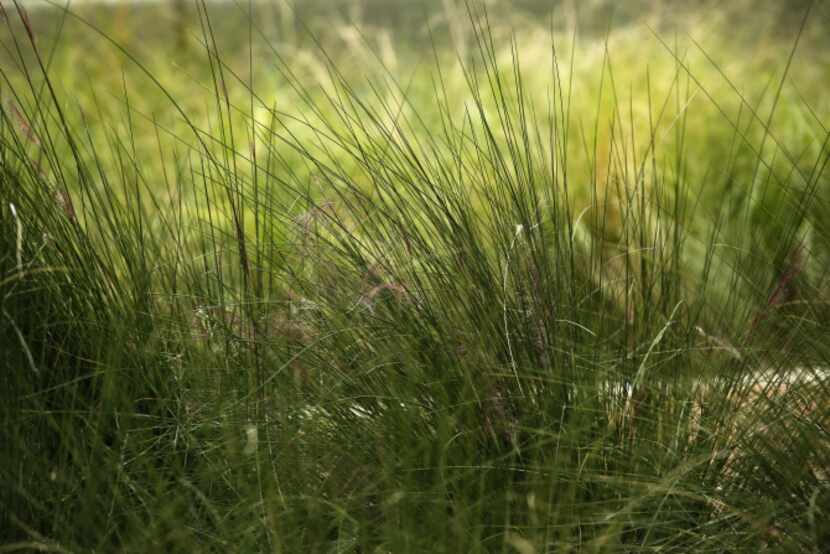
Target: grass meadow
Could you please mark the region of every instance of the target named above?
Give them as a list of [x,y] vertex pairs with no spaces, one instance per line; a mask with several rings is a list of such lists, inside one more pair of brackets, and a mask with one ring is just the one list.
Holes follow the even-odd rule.
[[558,552],[827,552],[830,547],[830,67],[830,2],[532,1],[346,1],[23,5],[3,0],[0,16],[0,552],[549,553]]

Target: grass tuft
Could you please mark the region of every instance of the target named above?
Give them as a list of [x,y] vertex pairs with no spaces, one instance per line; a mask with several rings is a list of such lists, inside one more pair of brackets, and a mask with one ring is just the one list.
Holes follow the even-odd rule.
[[[447,2],[421,33],[395,44],[390,31],[329,19],[327,32],[283,5],[279,25],[269,29],[260,4],[234,7],[246,24],[230,33],[222,6],[174,4],[172,40],[188,52],[172,66],[140,47],[140,38],[79,8],[28,12],[16,2],[3,10],[0,123],[0,376],[0,551],[483,552],[825,551],[830,543],[828,286],[827,165],[830,155],[826,97],[816,77],[827,64],[823,2],[809,3],[781,29],[755,42],[746,34],[775,22],[777,14],[723,9],[713,31],[704,32],[710,4],[671,19],[653,5],[636,14],[621,9],[618,22],[599,7],[582,23],[577,9],[556,11],[545,26],[518,8]],[[94,44],[95,60],[80,62],[71,36]]]

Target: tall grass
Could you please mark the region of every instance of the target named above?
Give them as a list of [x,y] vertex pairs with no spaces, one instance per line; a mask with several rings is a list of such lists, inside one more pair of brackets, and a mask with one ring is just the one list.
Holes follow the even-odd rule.
[[[479,5],[467,6],[464,26],[452,9],[452,53],[434,37],[420,65],[408,72],[408,57],[358,32],[342,33],[347,52],[269,49],[269,76],[255,68],[258,22],[251,17],[245,57],[225,58],[206,5],[196,4],[203,56],[196,87],[162,74],[115,39],[111,45],[126,65],[113,102],[98,90],[75,103],[61,82],[61,50],[46,51],[25,22],[5,46],[15,65],[0,69],[4,102],[0,111],[0,275],[3,382],[0,475],[0,551],[466,552],[825,551],[829,543],[828,328],[827,129],[817,91],[799,80],[825,61],[810,49],[821,9],[805,10],[776,59],[774,78],[752,80],[753,64],[737,68],[741,83],[700,41],[652,27],[626,27],[582,46],[574,30],[538,29],[515,35]],[[212,101],[201,110],[188,93]],[[646,57],[630,46],[649,43]],[[112,37],[91,25],[90,35]]]

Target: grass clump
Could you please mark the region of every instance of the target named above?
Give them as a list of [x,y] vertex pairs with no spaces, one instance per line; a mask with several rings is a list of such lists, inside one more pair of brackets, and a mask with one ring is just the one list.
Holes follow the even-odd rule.
[[[573,30],[526,28],[522,39],[480,6],[469,6],[462,34],[456,26],[449,51],[436,32],[414,70],[407,71],[410,52],[372,49],[372,37],[348,34],[348,53],[275,46],[267,55],[269,74],[254,68],[256,21],[249,18],[248,52],[225,58],[207,6],[196,5],[204,61],[196,85],[159,72],[117,40],[111,43],[127,62],[119,93],[85,95],[70,105],[61,83],[62,49],[41,50],[28,23],[9,34],[0,125],[0,282],[4,377],[0,506],[6,550],[102,551],[448,552],[823,551],[830,542],[827,413],[828,396],[826,170],[829,134],[808,86],[799,80],[820,65],[814,21],[825,12],[805,9],[787,41],[774,40],[775,79],[757,79],[752,61],[731,73],[696,39],[634,22],[582,44]],[[189,92],[212,101],[205,108],[190,103]],[[648,61],[630,46],[648,40]]]

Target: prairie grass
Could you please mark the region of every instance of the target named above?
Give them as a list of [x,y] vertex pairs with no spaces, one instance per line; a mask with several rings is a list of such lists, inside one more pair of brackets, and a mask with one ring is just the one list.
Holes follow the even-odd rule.
[[830,544],[828,274],[828,129],[826,3],[807,3],[793,15],[706,4],[669,18],[653,3],[629,4],[616,23],[605,3],[581,13],[568,3],[545,20],[503,5],[447,3],[416,41],[397,43],[389,29],[330,21],[310,29],[284,5],[276,39],[257,5],[237,6],[245,28],[236,28],[203,2],[175,12],[189,23],[169,40],[189,45],[178,59],[80,8],[27,16],[18,4],[5,8],[0,86],[0,276],[3,383],[0,407],[0,551],[469,552],[824,552]]

